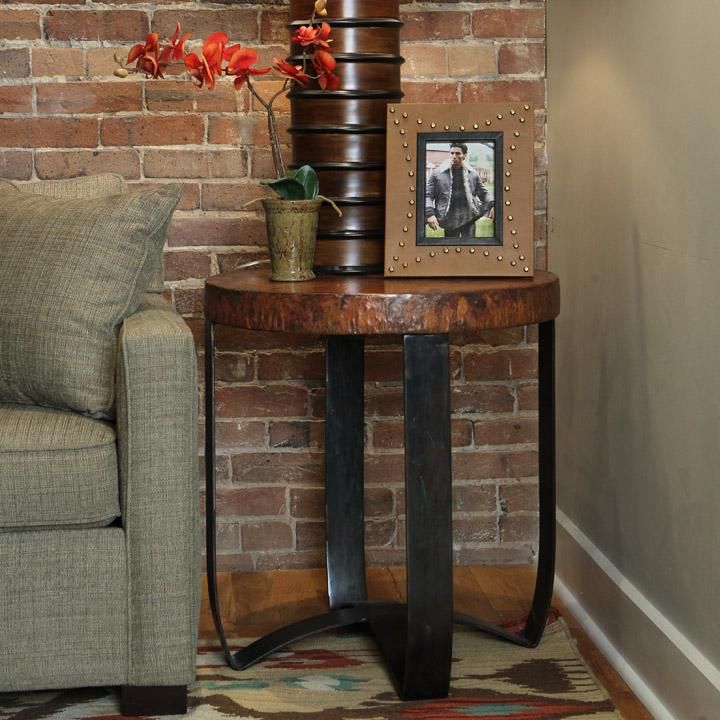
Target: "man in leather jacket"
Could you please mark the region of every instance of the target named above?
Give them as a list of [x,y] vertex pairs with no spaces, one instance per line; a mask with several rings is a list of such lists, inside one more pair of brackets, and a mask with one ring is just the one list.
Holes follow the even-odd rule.
[[466,144],[461,142],[452,142],[450,147],[451,159],[442,163],[430,173],[426,186],[426,205],[425,216],[427,225],[434,230],[442,227],[445,232],[445,237],[468,238],[475,238],[475,222],[488,212],[492,204],[489,200],[487,188],[483,184],[478,173],[465,161],[468,149]]

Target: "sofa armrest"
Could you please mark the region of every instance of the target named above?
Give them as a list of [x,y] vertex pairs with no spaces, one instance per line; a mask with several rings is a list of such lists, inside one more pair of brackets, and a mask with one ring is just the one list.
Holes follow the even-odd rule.
[[189,329],[176,312],[156,295],[125,320],[119,334],[117,373],[117,431],[120,474],[122,523],[125,531],[128,559],[130,616],[128,677],[130,685],[182,685],[194,680],[200,583],[199,509],[197,396],[197,369],[194,342]]

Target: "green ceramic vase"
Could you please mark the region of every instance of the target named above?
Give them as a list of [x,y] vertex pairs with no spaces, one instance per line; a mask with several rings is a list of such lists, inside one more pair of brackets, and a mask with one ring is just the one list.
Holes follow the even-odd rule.
[[271,281],[299,281],[310,280],[315,277],[312,269],[314,261],[319,211],[322,201],[318,199],[308,200],[285,200],[263,197],[262,202],[265,210],[269,252],[272,272]]

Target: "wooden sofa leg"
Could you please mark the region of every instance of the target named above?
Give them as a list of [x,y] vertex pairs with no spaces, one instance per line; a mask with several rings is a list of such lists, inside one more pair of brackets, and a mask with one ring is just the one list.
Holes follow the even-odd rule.
[[120,700],[121,714],[125,716],[185,714],[187,710],[187,686],[182,685],[178,686],[122,686]]

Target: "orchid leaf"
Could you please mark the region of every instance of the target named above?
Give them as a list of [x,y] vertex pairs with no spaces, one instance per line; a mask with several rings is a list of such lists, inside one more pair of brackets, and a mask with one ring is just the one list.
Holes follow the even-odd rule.
[[272,188],[281,199],[292,200],[314,199],[317,197],[319,184],[316,172],[309,165],[305,165],[295,170],[291,171],[286,177],[275,180],[262,180],[261,183],[267,185]]

